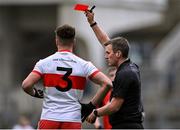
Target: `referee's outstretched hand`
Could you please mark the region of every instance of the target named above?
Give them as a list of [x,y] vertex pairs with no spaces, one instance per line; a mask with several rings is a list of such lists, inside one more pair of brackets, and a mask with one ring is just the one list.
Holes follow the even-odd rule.
[[81,121],[84,122],[86,118],[90,115],[94,108],[95,110],[96,106],[95,106],[90,102],[91,103],[86,104],[80,103],[81,105]]
[[90,12],[90,10],[86,10],[88,11],[85,11],[85,14],[87,18],[87,22],[88,21],[90,25],[94,23],[95,22],[94,19],[94,12]]

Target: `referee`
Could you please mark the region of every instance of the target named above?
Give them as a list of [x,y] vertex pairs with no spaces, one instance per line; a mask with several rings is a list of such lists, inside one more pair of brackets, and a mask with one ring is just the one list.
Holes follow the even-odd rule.
[[105,50],[105,57],[107,61],[109,66],[115,66],[117,69],[116,75],[113,84],[113,90],[111,96],[110,103],[100,108],[94,110],[86,120],[90,123],[92,123],[95,121],[96,117],[107,115],[109,115],[111,126],[112,124],[112,129],[142,129],[144,128],[142,122],[143,124],[144,117],[143,119],[144,112],[142,103],[141,98],[141,87],[140,74],[139,67],[128,58],[129,48],[129,43],[126,39],[122,37],[118,37],[110,40],[106,33],[102,30],[94,20],[94,13],[89,11],[86,11],[86,15],[87,19],[95,34],[100,43],[104,46]]

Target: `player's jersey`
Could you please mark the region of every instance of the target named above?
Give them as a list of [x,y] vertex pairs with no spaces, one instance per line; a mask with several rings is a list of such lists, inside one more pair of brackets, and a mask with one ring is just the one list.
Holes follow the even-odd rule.
[[[112,127],[110,123],[109,122],[109,117],[110,116],[107,115],[103,116],[103,119],[104,129],[111,129]],[[102,102],[102,106],[106,105],[110,100],[111,90],[110,90],[105,97]]]
[[57,121],[68,122],[81,122],[81,106],[79,102],[79,100],[81,100],[86,83],[86,78],[88,77],[90,78],[95,75],[98,71],[98,69],[90,62],[88,62],[82,59],[70,52],[65,50],[63,51],[57,52],[54,54],[36,63],[36,64],[33,71],[34,72],[41,75],[43,80],[44,87],[44,94],[43,107],[41,117],[41,119]]

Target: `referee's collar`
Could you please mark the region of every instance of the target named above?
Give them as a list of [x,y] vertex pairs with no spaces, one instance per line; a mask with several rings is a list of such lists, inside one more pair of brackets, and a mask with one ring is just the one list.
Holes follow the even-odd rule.
[[73,51],[69,50],[65,49],[67,50],[58,50],[58,52],[71,52]]
[[130,58],[127,58],[123,63],[122,62],[118,68],[118,70],[122,68],[122,67],[128,63],[132,62],[131,61]]

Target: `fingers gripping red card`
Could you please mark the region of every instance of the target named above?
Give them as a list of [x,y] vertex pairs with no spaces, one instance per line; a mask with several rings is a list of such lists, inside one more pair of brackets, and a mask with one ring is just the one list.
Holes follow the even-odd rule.
[[80,11],[84,11],[88,10],[88,7],[90,6],[83,4],[77,4],[74,6],[74,10]]

